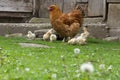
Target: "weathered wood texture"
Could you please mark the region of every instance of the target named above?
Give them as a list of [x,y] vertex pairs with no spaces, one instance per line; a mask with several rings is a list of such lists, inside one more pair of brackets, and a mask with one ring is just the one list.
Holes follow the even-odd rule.
[[103,16],[103,0],[88,0],[88,16]]
[[64,0],[64,4],[62,5],[64,5],[63,10],[63,12],[67,13],[74,9],[74,8],[76,5],[80,5],[84,12],[86,18],[88,11],[88,2],[87,4],[88,0]]
[[38,17],[39,15],[40,2],[39,0],[33,0],[33,13],[32,11],[33,15],[34,16]]
[[0,0],[0,11],[13,12],[32,12],[32,0]]
[[39,0],[40,4],[39,13],[39,17],[44,18],[48,18],[49,17],[49,13],[47,9],[48,6],[52,4],[54,4],[58,5],[63,12],[67,13],[74,9],[74,8],[77,3],[81,5],[81,6],[83,9],[85,13],[85,15],[87,15],[87,11],[88,5],[87,4],[87,0],[84,1],[85,0],[81,0],[84,2],[80,3],[82,2],[80,0],[77,2],[77,0]]
[[24,17],[28,17],[32,16],[32,13],[28,12],[24,12],[26,13],[22,12],[17,13],[15,12],[0,12],[0,17],[19,17],[23,18]]
[[103,20],[104,22],[107,18],[107,1],[105,0],[103,0]]
[[24,16],[28,17],[29,15],[26,15],[26,12],[29,12],[31,14],[32,12],[32,15],[29,16],[33,16],[44,18],[48,18],[49,17],[49,13],[47,9],[48,6],[52,4],[55,4],[59,6],[63,12],[67,13],[71,11],[75,6],[76,4],[80,4],[81,5],[83,10],[84,10],[85,16],[103,16],[103,0],[1,0],[0,3],[0,12],[5,12],[9,14],[7,15],[8,14],[2,14],[0,15],[11,17],[11,16],[14,17],[14,15],[8,15],[11,14],[11,12],[16,12],[15,18],[17,14],[19,15],[16,17],[20,17],[20,15],[17,13],[23,14],[25,13],[25,15],[21,15],[21,18],[22,17],[26,17]]
[[39,12],[39,17],[44,18],[48,17],[47,18],[49,17],[49,13],[47,9],[48,6],[52,4],[56,4],[57,5],[62,9],[63,5],[63,0],[39,0],[40,4],[38,5],[40,5]]
[[114,3],[118,3],[119,2],[120,4],[120,0],[107,0],[108,3],[112,3],[110,2]]
[[76,0],[76,2],[84,2],[82,3],[86,2],[85,3],[89,1],[87,0]]
[[76,1],[77,0],[64,0],[63,7],[63,12],[69,13],[67,12],[69,12],[75,7]]

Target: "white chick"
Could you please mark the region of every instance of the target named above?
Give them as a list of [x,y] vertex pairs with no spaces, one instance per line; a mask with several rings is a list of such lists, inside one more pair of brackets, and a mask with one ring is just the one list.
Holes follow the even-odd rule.
[[71,45],[77,44],[77,39],[75,38],[73,38],[69,40],[68,43],[69,44],[73,44]]
[[88,32],[86,27],[83,27],[84,32],[82,33],[81,34],[78,38],[77,36],[77,43],[80,45],[86,44],[87,37],[89,36],[89,32]]
[[30,31],[28,31],[27,37],[30,41],[31,40],[35,39],[35,34]]
[[81,35],[83,38],[87,38],[88,37],[90,33],[88,31],[86,27],[83,27],[84,34],[83,32]]
[[51,34],[50,39],[51,43],[52,42],[57,40],[57,36],[55,34]]
[[47,41],[50,40],[50,36],[54,31],[55,30],[51,29],[49,31],[48,29],[48,33],[47,31],[43,36],[43,40]]
[[81,45],[86,44],[86,39],[81,37],[80,35],[78,38],[77,36],[77,44]]

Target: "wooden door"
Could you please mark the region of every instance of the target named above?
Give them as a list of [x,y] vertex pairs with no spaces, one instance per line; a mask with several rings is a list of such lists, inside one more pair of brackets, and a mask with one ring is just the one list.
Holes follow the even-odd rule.
[[62,0],[64,1],[63,4],[63,12],[65,12],[66,13],[71,11],[74,7],[76,3],[76,0]]
[[32,12],[32,0],[0,0],[0,11],[14,12]]
[[4,17],[2,16],[15,17],[22,17],[31,16],[27,14],[31,14],[33,10],[33,0],[0,0],[0,16]]
[[39,9],[39,17],[44,18],[48,18],[49,17],[49,13],[47,9],[49,5],[54,4],[58,5],[62,10],[63,4],[63,0],[39,0],[40,3],[39,6],[40,4]]
[[88,16],[103,16],[103,0],[88,0]]
[[39,17],[44,17],[42,18],[47,17],[48,17],[48,13],[49,15],[47,8],[49,5],[54,4],[58,5],[61,9],[62,11],[66,13],[71,11],[75,6],[75,5],[80,4],[82,7],[84,11],[86,16],[89,17],[103,17],[104,15],[104,2],[107,0],[39,0],[40,5],[39,8]]
[[83,3],[87,5],[87,7],[83,7],[85,11],[85,13],[86,13],[88,17],[98,17],[96,16],[100,17],[104,16],[104,12],[105,4],[103,3],[106,3],[106,0],[77,0],[76,2],[80,4],[84,4]]

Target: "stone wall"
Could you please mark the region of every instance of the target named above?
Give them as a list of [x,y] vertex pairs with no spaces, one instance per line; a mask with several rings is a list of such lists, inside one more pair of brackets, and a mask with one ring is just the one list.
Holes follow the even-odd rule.
[[116,3],[112,4],[109,4],[108,9],[108,18],[107,23],[110,29],[109,31],[109,35],[112,36],[116,36],[120,37],[120,4],[114,4]]

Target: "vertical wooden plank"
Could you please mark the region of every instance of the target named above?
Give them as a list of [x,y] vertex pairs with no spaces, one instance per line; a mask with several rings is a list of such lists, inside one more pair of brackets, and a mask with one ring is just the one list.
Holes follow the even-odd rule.
[[75,1],[85,3],[89,1],[87,0],[77,0]]
[[34,16],[38,17],[39,15],[39,10],[40,4],[39,0],[33,0],[33,16]]
[[37,14],[36,13],[36,0],[33,0],[33,15]]
[[103,21],[107,20],[106,19],[107,13],[106,11],[107,11],[106,7],[107,9],[107,1],[105,0],[103,0]]
[[0,0],[0,11],[3,12],[1,11],[6,12],[32,12],[32,8],[33,4],[32,6],[32,0]]
[[63,10],[64,8],[63,12],[67,13],[71,11],[73,9],[75,9],[73,8],[77,5],[80,5],[82,9],[84,12],[84,17],[86,17],[88,12],[88,3],[87,5],[88,0],[64,0],[64,5]]
[[107,0],[108,3],[120,3],[120,0]]
[[47,9],[49,5],[54,4],[58,5],[62,10],[63,2],[63,0],[39,0],[40,2],[39,15],[39,17],[44,18],[48,18],[49,17],[49,13]]
[[76,2],[76,0],[64,0],[64,6],[63,4],[64,8],[63,6],[63,12],[67,12],[66,13],[71,11],[75,6]]
[[103,16],[103,0],[88,0],[88,16]]

